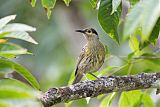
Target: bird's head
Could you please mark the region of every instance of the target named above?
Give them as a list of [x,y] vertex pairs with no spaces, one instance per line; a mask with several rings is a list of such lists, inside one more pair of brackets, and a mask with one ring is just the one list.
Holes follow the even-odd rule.
[[76,32],[78,32],[83,33],[88,40],[97,39],[99,39],[98,34],[99,33],[95,32],[97,31],[92,28],[86,28],[88,29],[80,30],[76,30]]

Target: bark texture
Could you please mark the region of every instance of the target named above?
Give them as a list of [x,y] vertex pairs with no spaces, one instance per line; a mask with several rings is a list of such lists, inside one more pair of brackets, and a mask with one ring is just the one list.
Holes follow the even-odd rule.
[[[142,73],[142,74],[126,76],[116,76],[102,77],[101,76],[99,80],[85,81],[80,82],[76,84],[68,86],[56,88],[50,88],[47,92],[43,93],[40,99],[44,106],[45,107],[49,107],[58,103],[62,103],[83,98],[90,97],[95,97],[102,94],[114,92],[128,91],[133,90],[139,89],[156,88],[159,90],[160,88],[160,73]],[[158,94],[159,91],[157,91]]]

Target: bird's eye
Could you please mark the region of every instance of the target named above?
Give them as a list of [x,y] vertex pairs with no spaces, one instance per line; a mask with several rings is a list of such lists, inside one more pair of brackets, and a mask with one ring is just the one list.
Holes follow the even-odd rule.
[[86,31],[89,33],[91,33],[91,30]]

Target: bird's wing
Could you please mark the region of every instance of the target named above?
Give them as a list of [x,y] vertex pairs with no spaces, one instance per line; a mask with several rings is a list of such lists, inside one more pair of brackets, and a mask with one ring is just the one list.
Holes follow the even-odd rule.
[[85,55],[85,46],[82,50],[82,51],[79,57],[78,58],[78,59],[75,71],[75,76],[77,73],[79,64],[80,64]]

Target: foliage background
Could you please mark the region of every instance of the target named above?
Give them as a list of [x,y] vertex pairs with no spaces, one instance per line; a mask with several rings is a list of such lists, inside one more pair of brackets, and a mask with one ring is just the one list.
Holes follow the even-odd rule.
[[[48,19],[45,11],[41,5],[41,1],[37,0],[36,7],[32,8],[28,0],[0,0],[0,17],[2,17],[13,14],[15,14],[18,16],[14,22],[18,22],[27,24],[33,26],[37,28],[37,32],[30,33],[35,40],[40,44],[34,45],[23,41],[15,40],[9,40],[11,41],[20,44],[28,49],[34,54],[32,55],[21,55],[16,58],[12,59],[25,67],[37,78],[40,83],[41,88],[44,92],[49,88],[53,87],[57,87],[67,85],[70,77],[74,69],[76,62],[76,60],[82,48],[85,43],[85,38],[80,34],[75,32],[76,29],[80,29],[88,27],[92,27],[96,29],[100,35],[100,39],[103,43],[103,44],[108,46],[109,53],[113,56],[107,61],[105,63],[103,67],[104,68],[107,66],[120,66],[125,65],[126,61],[121,59],[121,57],[125,56],[132,52],[129,46],[127,41],[120,44],[120,46],[114,42],[111,38],[110,39],[102,29],[98,21],[97,15],[97,11],[93,9],[89,1],[90,0],[72,0],[69,7],[66,6],[62,0],[57,0],[57,1],[52,14],[49,20]],[[159,71],[160,67],[150,61],[144,61],[139,63],[133,64],[131,70],[131,74],[142,72]],[[101,101],[93,97],[88,105],[85,99],[76,101],[69,107],[84,107],[97,107]],[[129,64],[127,66],[121,69],[117,74],[120,75],[128,74]],[[160,103],[159,98],[153,93],[151,95],[153,100],[156,104]],[[22,78],[17,73],[13,73],[15,78],[22,80],[20,81],[26,81]],[[151,46],[145,49],[146,51],[150,52],[155,48]],[[64,106],[64,104],[59,104],[55,107],[60,107]],[[115,100],[113,104],[117,104],[118,100]],[[114,57],[119,55],[120,57]]]

